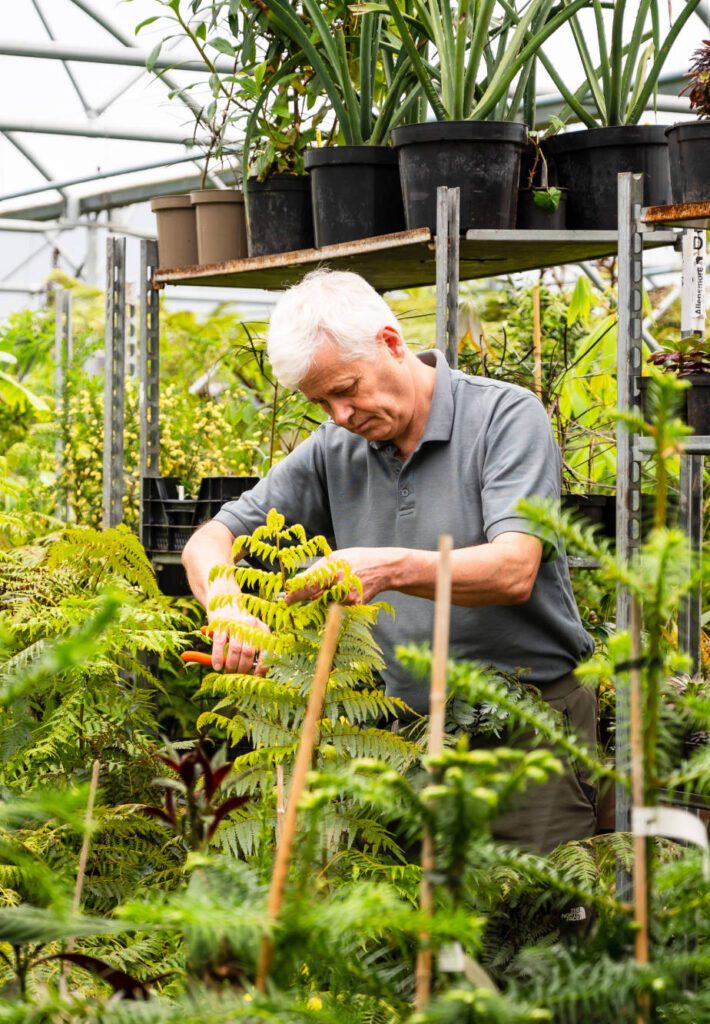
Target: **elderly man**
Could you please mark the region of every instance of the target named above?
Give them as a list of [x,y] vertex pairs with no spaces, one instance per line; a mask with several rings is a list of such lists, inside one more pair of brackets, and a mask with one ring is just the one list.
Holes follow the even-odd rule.
[[[579,687],[571,672],[594,646],[581,624],[571,588],[564,552],[545,552],[530,523],[515,510],[521,497],[559,498],[560,458],[544,408],[534,395],[519,387],[450,370],[440,352],[411,353],[405,344],[396,317],[378,294],[356,274],[318,270],[284,294],[275,307],[269,328],[268,353],[276,377],[286,388],[298,388],[326,411],[329,419],[241,499],[229,503],[191,538],[182,557],[193,592],[207,608],[212,597],[225,591],[225,581],[207,582],[213,565],[229,563],[234,536],[252,533],[274,506],[291,522],[301,522],[311,534],[324,534],[362,580],[364,602],[379,596],[393,604],[397,618],[383,617],[375,630],[388,667],[384,674],[387,691],[420,712],[428,711],[428,692],[421,682],[409,678],[393,655],[394,645],[431,638],[438,538],[443,531],[453,535],[451,655],[495,666],[533,683],[579,735],[593,743],[595,731],[594,695]],[[549,850],[562,841],[594,833],[594,792],[573,771],[536,789],[533,801],[501,819],[497,834],[535,849]],[[214,636],[213,667],[237,672],[252,672],[256,652],[234,635]],[[229,617],[261,626],[252,617],[235,609]]]

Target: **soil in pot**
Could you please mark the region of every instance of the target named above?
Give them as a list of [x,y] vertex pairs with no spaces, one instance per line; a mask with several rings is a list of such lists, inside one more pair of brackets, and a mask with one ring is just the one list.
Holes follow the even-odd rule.
[[198,263],[202,265],[240,259],[247,257],[246,223],[243,194],[240,190],[224,189],[197,190],[190,193],[191,202],[195,208],[197,235]]
[[618,181],[616,176],[621,172],[644,172],[644,205],[664,205],[670,202],[671,189],[667,139],[664,126],[637,126],[633,125],[575,131],[550,138],[541,143],[547,158],[552,163],[557,184],[570,189],[567,211],[567,228],[581,230],[616,230],[618,221],[617,204]]
[[255,178],[249,180],[247,198],[247,223],[249,256],[255,256],[306,249],[314,247],[314,237],[310,179],[308,175],[271,175],[261,183]]
[[566,213],[568,189],[560,189],[560,198],[555,210],[541,206],[534,200],[534,193],[539,192],[546,193],[547,189],[531,188],[522,188],[519,190],[516,226],[521,229],[538,230],[564,230],[566,225]]
[[392,142],[398,153],[407,228],[427,227],[436,232],[437,189],[440,185],[461,188],[461,232],[471,229],[503,229],[515,227],[521,157],[527,142],[527,127],[517,123],[456,121],[452,122],[429,122],[395,128],[392,133]]
[[314,149],[305,154],[305,166],[310,172],[315,244],[319,247],[402,231],[405,227],[396,152],[388,148],[376,146],[343,146]]
[[669,146],[669,155],[671,175],[672,199],[674,203],[692,203],[710,200],[710,121],[693,121],[674,125],[666,130]]
[[151,200],[151,209],[156,215],[158,243],[158,261],[161,269],[171,269],[176,267],[191,266],[198,263],[197,241],[195,211],[188,194],[158,197]]

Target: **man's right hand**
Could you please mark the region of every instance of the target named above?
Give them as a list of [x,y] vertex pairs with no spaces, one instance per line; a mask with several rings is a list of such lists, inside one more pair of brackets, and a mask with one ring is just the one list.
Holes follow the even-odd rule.
[[[236,605],[240,589],[232,577],[218,576],[210,582],[211,569],[220,565],[231,565],[241,557],[241,553],[233,551],[234,536],[222,523],[212,520],[204,525],[191,536],[184,549],[182,558],[191,588],[195,596],[207,610],[208,624],[220,620],[222,627],[213,634],[212,665],[215,670],[264,676],[266,672],[259,650],[239,636],[238,625],[268,633],[270,629],[261,621]],[[212,598],[231,594],[233,601],[218,609],[210,609]]]
[[269,633],[268,627],[260,620],[242,609],[228,607],[208,614],[209,622],[219,622],[220,626],[212,635],[212,666],[215,671],[224,671],[231,673],[252,674],[263,677],[267,670],[263,660],[263,652],[240,637],[239,626],[244,626],[251,630],[257,630]]

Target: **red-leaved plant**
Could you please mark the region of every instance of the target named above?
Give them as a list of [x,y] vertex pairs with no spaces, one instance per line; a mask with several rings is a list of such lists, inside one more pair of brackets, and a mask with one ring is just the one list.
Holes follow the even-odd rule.
[[177,778],[160,779],[155,782],[164,788],[165,793],[163,806],[141,805],[138,809],[143,813],[165,822],[183,842],[187,849],[194,851],[202,850],[214,835],[221,821],[231,812],[242,806],[251,798],[247,795],[231,796],[221,801],[220,789],[230,773],[232,766],[231,762],[217,764],[207,756],[199,740],[188,753],[180,754],[169,746],[167,755],[159,755],[160,760],[174,772]]

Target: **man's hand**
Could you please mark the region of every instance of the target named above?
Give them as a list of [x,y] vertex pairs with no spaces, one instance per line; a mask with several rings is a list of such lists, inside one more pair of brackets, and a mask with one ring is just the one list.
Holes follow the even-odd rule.
[[335,582],[343,579],[343,570],[336,568],[330,577],[329,581],[322,585],[308,583],[298,588],[297,584],[301,576],[307,576],[335,562],[347,562],[354,575],[358,577],[362,585],[362,595],[353,586],[343,603],[348,604],[369,603],[379,594],[389,589],[393,589],[396,569],[401,559],[403,549],[393,548],[376,548],[354,547],[339,550],[315,563],[307,571],[293,578],[290,585],[295,588],[288,591],[285,597],[286,603],[290,604],[303,600],[314,600],[329,588]]
[[252,674],[263,677],[267,670],[260,650],[239,637],[239,626],[270,633],[268,627],[260,620],[242,609],[228,607],[208,613],[208,621],[219,621],[222,627],[212,634],[212,666],[215,671],[224,671],[231,673]]
[[[451,557],[452,579],[452,603],[457,606],[475,607],[526,603],[531,595],[542,559],[542,543],[532,535],[510,531],[499,535],[491,542],[453,550]],[[362,584],[362,596],[353,587],[344,603],[368,603],[380,593],[390,590],[430,600],[435,600],[438,552],[417,549],[353,547],[337,550],[330,556],[315,563],[302,577],[337,561],[347,562]],[[332,584],[335,574],[322,585],[298,585],[299,576],[294,577],[286,598],[287,603],[316,598]]]

